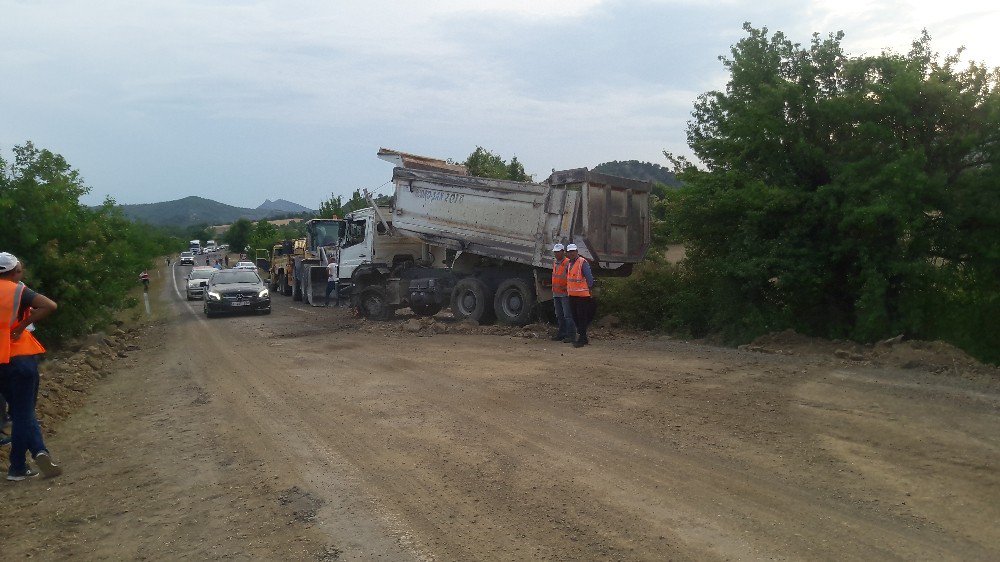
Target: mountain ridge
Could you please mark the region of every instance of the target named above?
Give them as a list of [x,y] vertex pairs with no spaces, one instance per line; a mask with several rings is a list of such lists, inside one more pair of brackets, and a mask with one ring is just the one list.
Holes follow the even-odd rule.
[[189,196],[180,199],[156,203],[132,204],[124,204],[118,206],[129,219],[159,226],[177,226],[184,227],[202,224],[215,225],[231,223],[240,218],[244,218],[254,221],[263,219],[286,218],[290,216],[315,212],[305,207],[282,199],[272,201],[268,198],[258,208],[253,209],[233,206],[197,196]]

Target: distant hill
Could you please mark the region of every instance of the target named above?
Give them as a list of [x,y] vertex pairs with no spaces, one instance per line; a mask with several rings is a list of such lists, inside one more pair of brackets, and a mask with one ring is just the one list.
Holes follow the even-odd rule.
[[292,214],[310,211],[304,207],[282,200],[273,202],[267,201],[260,207],[264,207],[270,204],[279,206],[290,205],[305,211],[296,211],[283,209],[263,208],[252,209],[236,207],[200,197],[192,196],[181,199],[159,203],[126,205],[120,206],[126,217],[153,225],[186,227],[192,225],[205,224],[214,225],[231,223],[240,218],[246,218],[253,221],[263,219],[282,218]]
[[670,187],[680,187],[681,183],[672,172],[658,164],[633,160],[627,161],[613,161],[600,164],[594,167],[594,171],[611,175],[632,179],[662,183]]
[[315,212],[315,211],[306,207],[283,199],[280,199],[273,201],[266,199],[261,205],[257,207],[257,210],[282,212],[285,213],[292,213]]

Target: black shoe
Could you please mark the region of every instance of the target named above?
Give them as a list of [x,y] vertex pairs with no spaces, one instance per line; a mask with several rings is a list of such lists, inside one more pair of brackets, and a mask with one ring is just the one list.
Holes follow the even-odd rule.
[[551,337],[551,340],[556,341],[560,341],[564,339],[564,337],[560,335],[555,335]]
[[9,469],[7,474],[6,479],[10,481],[20,481],[37,476],[39,473],[26,466],[25,468],[19,471],[16,471],[12,469]]
[[589,340],[585,339],[580,339],[582,340],[579,340],[573,344],[575,348],[583,347],[584,346],[589,344]]
[[575,341],[572,337],[568,337],[561,340],[565,343],[575,343]]

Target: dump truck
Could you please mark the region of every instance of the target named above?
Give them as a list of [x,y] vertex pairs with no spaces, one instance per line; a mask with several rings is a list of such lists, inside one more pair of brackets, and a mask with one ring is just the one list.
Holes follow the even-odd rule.
[[411,166],[384,148],[378,156],[397,164],[393,171],[394,201],[392,207],[369,207],[345,215],[337,248],[326,251],[327,259],[338,261],[340,285],[351,293],[351,302],[364,317],[388,320],[398,308],[409,308],[418,316],[432,315],[449,306],[456,317],[483,323],[528,324],[551,299],[552,246],[557,243],[576,243],[596,275],[628,276],[634,264],[642,260],[650,244],[649,196],[652,183],[599,174],[584,168],[554,172],[542,183],[506,181],[444,172],[425,165]]

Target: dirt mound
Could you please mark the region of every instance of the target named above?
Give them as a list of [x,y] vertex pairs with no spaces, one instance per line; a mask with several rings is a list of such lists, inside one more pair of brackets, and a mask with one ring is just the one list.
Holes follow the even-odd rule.
[[55,434],[57,423],[66,418],[81,406],[94,385],[110,373],[115,363],[129,356],[131,352],[138,351],[142,333],[142,328],[130,328],[126,330],[117,329],[110,335],[103,333],[93,334],[68,346],[66,350],[55,352],[40,364],[40,387],[36,410],[39,421],[44,425],[47,434]]
[[867,362],[877,367],[890,367],[908,369],[919,369],[932,372],[979,378],[987,377],[1000,382],[1000,368],[981,363],[953,345],[939,341],[905,340],[902,335],[871,345],[867,345],[841,340],[828,340],[803,335],[791,330],[762,335],[749,344],[739,347],[744,350],[785,355],[824,355],[852,362]]

